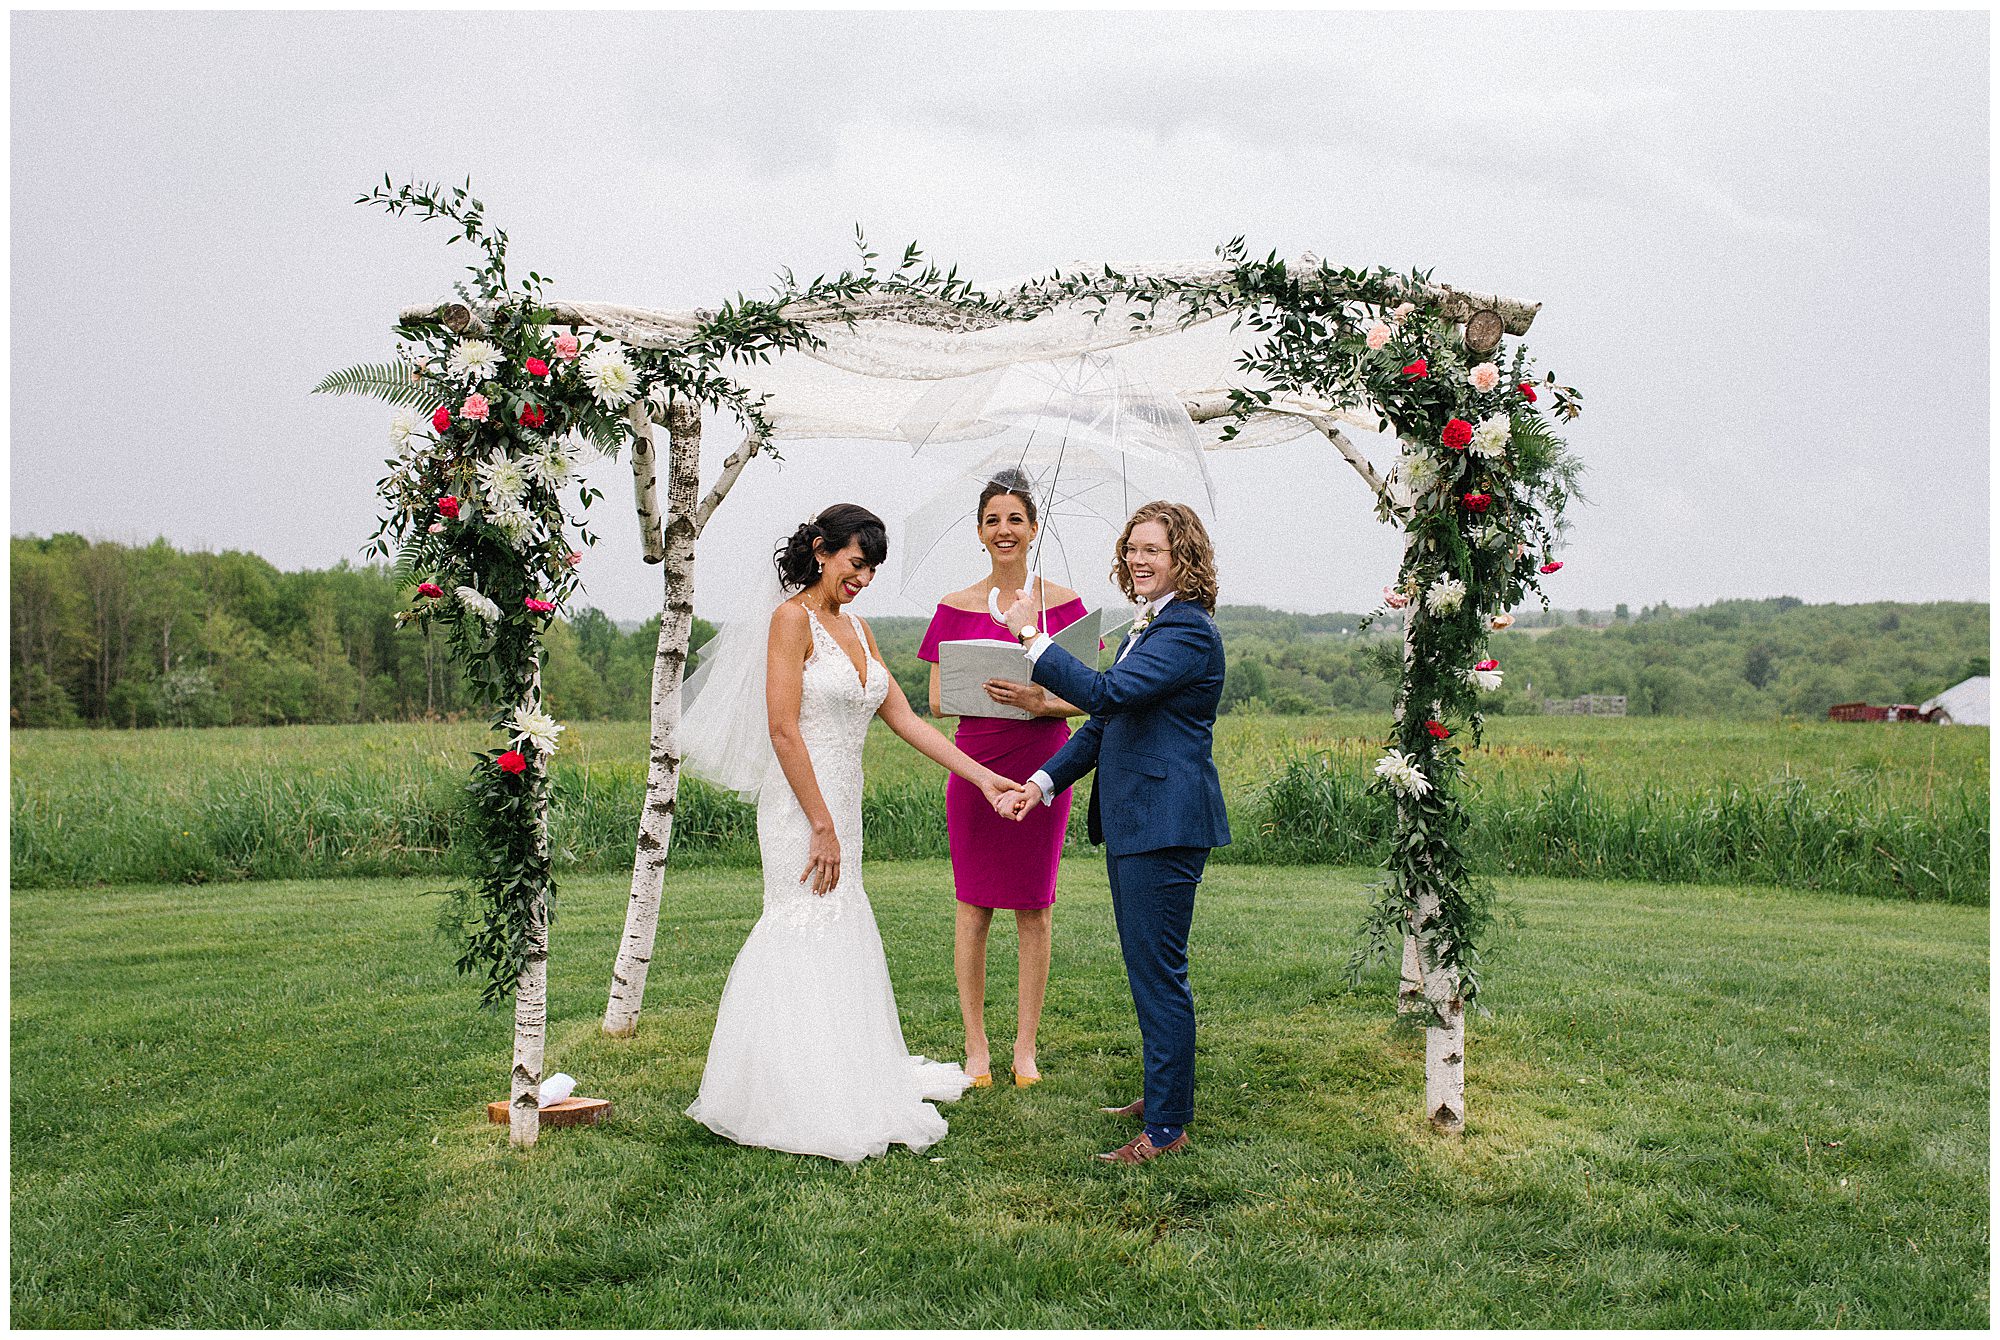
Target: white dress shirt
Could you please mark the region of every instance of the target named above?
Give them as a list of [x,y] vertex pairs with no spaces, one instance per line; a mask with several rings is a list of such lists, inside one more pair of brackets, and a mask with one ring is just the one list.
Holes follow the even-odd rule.
[[[1042,805],[1052,804],[1053,780],[1044,770],[1038,770],[1028,781],[1039,789]],[[1025,652],[1032,665],[1052,641],[1045,632],[1038,630],[1037,635],[1026,645]],[[1168,591],[1149,603],[1146,608],[1149,622],[1158,615],[1175,596],[1176,592]],[[1135,633],[1127,641],[1118,658],[1120,662],[1136,645],[1139,634]]]

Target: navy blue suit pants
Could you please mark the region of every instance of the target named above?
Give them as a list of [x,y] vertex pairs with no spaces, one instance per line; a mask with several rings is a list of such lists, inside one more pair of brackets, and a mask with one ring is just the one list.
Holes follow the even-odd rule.
[[1145,1116],[1149,1124],[1175,1126],[1186,1125],[1193,1115],[1195,1036],[1194,1004],[1188,977],[1188,941],[1196,893],[1211,849],[1204,847],[1174,847],[1122,856],[1106,854],[1113,910],[1143,1042]]

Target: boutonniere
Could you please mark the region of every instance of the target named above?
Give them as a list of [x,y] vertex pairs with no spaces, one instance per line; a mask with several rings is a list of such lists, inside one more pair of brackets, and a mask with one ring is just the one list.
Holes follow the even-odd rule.
[[1156,616],[1156,612],[1149,606],[1141,609],[1133,620],[1131,636],[1135,639],[1141,636]]

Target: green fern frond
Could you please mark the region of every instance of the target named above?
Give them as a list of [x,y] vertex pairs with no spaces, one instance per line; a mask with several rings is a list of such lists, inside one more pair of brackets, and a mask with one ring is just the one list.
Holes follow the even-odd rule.
[[313,394],[352,395],[369,395],[397,406],[424,411],[433,411],[445,403],[431,383],[419,379],[415,367],[401,359],[390,363],[361,364],[332,373],[313,389]]

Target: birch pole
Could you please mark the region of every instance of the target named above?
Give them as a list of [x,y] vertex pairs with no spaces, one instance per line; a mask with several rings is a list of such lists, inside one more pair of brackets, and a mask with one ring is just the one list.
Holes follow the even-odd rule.
[[[1431,951],[1429,927],[1437,915],[1440,901],[1434,891],[1419,887],[1416,907],[1405,927],[1396,1009],[1400,1016],[1428,1008],[1433,1018],[1425,1027],[1425,1114],[1434,1128],[1444,1133],[1462,1133],[1464,1123],[1464,1014],[1457,973],[1445,971],[1436,964]],[[1404,615],[1404,683],[1408,683],[1408,668],[1414,657],[1414,623],[1422,606],[1420,596],[1413,598]],[[1397,840],[1406,832],[1411,821],[1407,801],[1398,800]],[[1407,693],[1397,695],[1395,720],[1399,728],[1408,710]],[[1405,552],[1415,538],[1405,531]]]
[[[539,1091],[543,1075],[547,1012],[547,963],[549,951],[549,923],[546,879],[531,906],[525,959],[517,977],[515,996],[515,1028],[509,1114],[509,1145],[519,1148],[533,1147],[539,1135]],[[548,846],[548,796],[546,786],[546,755],[538,749],[532,751],[536,792],[535,835],[538,868],[545,872]],[[523,703],[524,709],[539,710],[541,703],[539,661],[532,663],[530,686]]]
[[[661,531],[664,577],[664,594],[652,684],[647,785],[635,855],[624,930],[614,967],[602,1031],[609,1036],[630,1036],[636,1029],[655,943],[681,766],[679,735],[682,681],[691,633],[701,424],[700,406],[677,396],[666,409],[669,444],[667,515]],[[646,512],[642,488],[640,502],[643,526]]]

